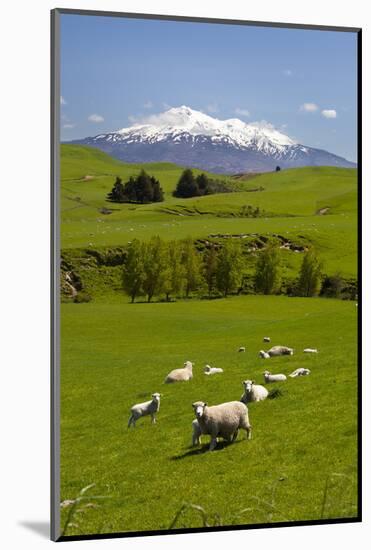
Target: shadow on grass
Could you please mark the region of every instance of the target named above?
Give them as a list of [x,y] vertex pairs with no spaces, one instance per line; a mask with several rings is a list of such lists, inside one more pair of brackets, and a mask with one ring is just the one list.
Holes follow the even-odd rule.
[[[181,454],[170,457],[170,460],[180,460],[191,456],[195,456],[204,454],[209,451],[209,443],[197,448],[192,447],[187,451]],[[218,442],[216,447],[212,452],[218,451],[222,451],[224,448],[241,443],[245,440],[242,439],[234,442],[222,441]]]

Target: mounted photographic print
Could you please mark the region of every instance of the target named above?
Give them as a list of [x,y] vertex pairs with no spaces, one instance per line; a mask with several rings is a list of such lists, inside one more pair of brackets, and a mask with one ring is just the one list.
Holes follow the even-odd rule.
[[65,540],[360,521],[360,364],[358,342],[360,315],[359,289],[360,165],[360,29],[66,10],[52,11],[52,305],[52,539]]

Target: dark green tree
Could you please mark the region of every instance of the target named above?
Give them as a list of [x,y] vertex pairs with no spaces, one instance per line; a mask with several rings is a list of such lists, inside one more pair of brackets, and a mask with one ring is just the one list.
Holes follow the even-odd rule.
[[195,196],[199,194],[198,186],[191,169],[185,169],[182,173],[177,184],[176,189],[174,192],[174,196],[182,198],[189,198]]
[[153,236],[149,242],[144,245],[145,250],[143,290],[147,297],[147,301],[150,302],[155,295],[159,295],[163,291],[166,266],[166,248],[162,240],[157,236]]
[[232,292],[241,286],[242,282],[243,264],[243,260],[242,251],[240,243],[236,241],[228,240],[223,247],[218,256],[216,278],[216,282],[218,290],[223,293],[225,297]]
[[258,293],[269,294],[273,294],[277,292],[281,283],[280,264],[281,259],[279,249],[273,246],[269,246],[262,251],[261,251],[256,262],[255,281],[255,288]]
[[145,277],[144,264],[145,256],[145,252],[143,244],[139,240],[135,239],[129,245],[123,271],[123,278],[122,280],[124,289],[131,298],[131,302],[133,303],[136,297],[143,294],[143,284]]
[[125,190],[124,186],[120,177],[116,177],[116,179],[113,187],[111,191],[107,194],[107,198],[109,201],[116,202],[124,202],[128,199],[127,198],[125,194]]
[[321,287],[322,271],[322,264],[318,258],[314,250],[310,249],[305,253],[300,270],[298,284],[298,292],[300,296],[309,297],[315,296],[318,294]]
[[211,245],[204,254],[203,261],[204,262],[203,269],[204,278],[208,289],[209,298],[210,297],[215,287],[216,281],[216,276],[218,264],[218,253],[216,247],[213,245]]

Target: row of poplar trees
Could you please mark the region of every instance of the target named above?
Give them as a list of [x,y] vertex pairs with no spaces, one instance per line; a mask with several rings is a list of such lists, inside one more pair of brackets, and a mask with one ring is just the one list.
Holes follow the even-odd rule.
[[[246,262],[240,241],[228,240],[221,246],[211,245],[201,253],[197,249],[192,239],[165,242],[161,238],[156,236],[146,243],[135,239],[130,243],[123,271],[123,287],[133,303],[138,297],[145,297],[149,303],[156,296],[162,296],[168,301],[175,297],[183,296],[188,297],[194,292],[206,289],[210,298],[216,291],[224,296],[241,291],[246,268]],[[275,247],[268,247],[258,254],[255,267],[255,292],[263,294],[272,294],[279,293],[281,288],[281,257],[279,249]],[[303,296],[314,296],[319,292],[321,280],[321,266],[314,252],[310,250],[304,256],[297,283],[297,294]]]

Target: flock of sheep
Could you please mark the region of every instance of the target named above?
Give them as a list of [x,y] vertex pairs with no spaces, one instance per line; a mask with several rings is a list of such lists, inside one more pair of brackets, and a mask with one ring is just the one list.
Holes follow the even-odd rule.
[[[192,423],[192,446],[200,445],[200,435],[209,435],[211,439],[209,450],[213,450],[216,446],[218,437],[231,442],[235,441],[240,429],[246,430],[247,439],[251,439],[252,428],[249,420],[247,404],[251,402],[259,402],[267,398],[269,394],[268,390],[262,385],[257,384],[252,380],[243,381],[244,392],[239,401],[232,401],[209,407],[206,402],[198,401],[192,404],[196,419]],[[160,393],[154,393],[151,400],[143,403],[135,404],[131,409],[128,425],[135,427],[136,421],[141,417],[151,415],[152,423],[156,423],[156,415],[160,408]],[[165,378],[165,383],[172,383],[188,381],[193,378],[193,363],[187,360],[182,368],[172,370]],[[285,355],[293,355],[294,350],[285,346],[274,346],[266,352],[261,350],[258,355],[264,359]],[[267,370],[263,372],[265,384],[287,380],[286,374],[272,374]],[[289,376],[293,378],[309,375],[311,370],[301,367],[292,372]],[[204,374],[208,376],[223,373],[223,369],[205,365]],[[317,353],[317,349],[305,348],[303,353]],[[264,337],[263,342],[270,342],[270,337]],[[243,353],[247,350],[241,346],[238,351]]]

